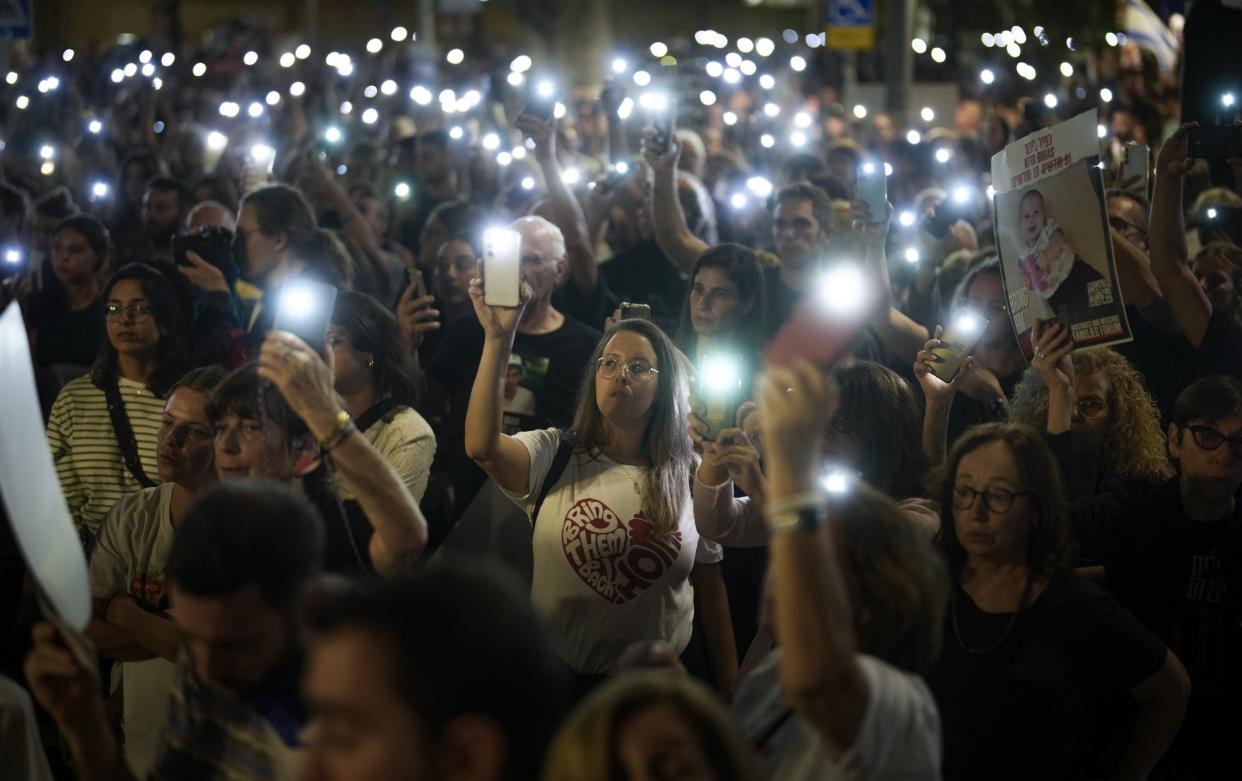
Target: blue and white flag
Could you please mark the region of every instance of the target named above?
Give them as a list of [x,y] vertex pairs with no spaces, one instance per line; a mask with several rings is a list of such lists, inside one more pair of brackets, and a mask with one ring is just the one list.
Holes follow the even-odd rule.
[[1162,71],[1167,73],[1172,71],[1176,66],[1178,58],[1178,45],[1176,37],[1155,12],[1142,0],[1126,0],[1124,23],[1124,31],[1129,40],[1141,47],[1153,52]]

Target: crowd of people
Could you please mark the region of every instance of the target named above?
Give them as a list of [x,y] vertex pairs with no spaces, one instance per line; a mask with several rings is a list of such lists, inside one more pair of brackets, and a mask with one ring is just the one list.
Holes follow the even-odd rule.
[[[843,107],[817,36],[725,40],[717,33],[651,45],[652,60],[612,61],[603,87],[577,88],[516,52],[425,61],[401,36],[340,53],[229,26],[200,50],[152,51],[144,41],[31,56],[7,78],[0,225],[4,301],[24,314],[52,458],[88,564],[92,615],[82,644],[36,616],[29,581],[6,575],[4,662],[0,674],[0,764],[24,779],[418,779],[1224,779],[1242,766],[1242,342],[1242,160],[1196,161],[1179,118],[1177,80],[1135,44],[1077,48],[1057,102],[1019,82],[986,92],[964,84],[950,123]],[[1035,329],[1029,363],[1012,325],[991,205],[989,159],[1011,141],[1097,107],[1108,221],[1133,341],[1110,348],[1079,346],[1055,319]],[[765,350],[812,317],[835,270],[854,270],[874,306],[829,361],[809,342],[786,359],[764,361]],[[488,230],[516,233],[520,279],[517,306],[496,306],[482,272]],[[302,284],[335,289],[321,334],[299,336],[281,326],[286,293]],[[943,372],[945,326],[964,310],[988,321],[957,372]],[[1150,182],[1121,179],[1129,143],[1152,147]],[[860,197],[860,171],[888,176],[882,214]]]

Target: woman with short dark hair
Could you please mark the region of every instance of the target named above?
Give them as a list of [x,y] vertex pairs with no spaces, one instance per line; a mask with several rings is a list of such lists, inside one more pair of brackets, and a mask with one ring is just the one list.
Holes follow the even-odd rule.
[[[969,429],[948,455],[942,488],[940,544],[949,566],[953,587],[943,653],[929,679],[940,709],[944,735],[944,776],[963,779],[1146,778],[1176,734],[1190,687],[1184,668],[1168,648],[1107,594],[1073,572],[1074,538],[1057,462],[1037,431],[1022,425],[992,424]],[[1115,709],[1127,694],[1136,715],[1133,722],[1120,719]]]

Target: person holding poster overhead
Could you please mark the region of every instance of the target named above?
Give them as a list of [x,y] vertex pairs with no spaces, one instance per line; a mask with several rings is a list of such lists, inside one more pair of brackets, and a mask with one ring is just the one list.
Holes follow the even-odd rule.
[[1132,339],[1114,254],[1101,174],[1095,111],[1088,111],[1062,123],[1036,131],[1010,144],[992,159],[997,238],[1009,315],[1025,358],[1034,358],[1034,331],[1042,323],[1054,319],[1069,331],[1075,347],[1119,345]]

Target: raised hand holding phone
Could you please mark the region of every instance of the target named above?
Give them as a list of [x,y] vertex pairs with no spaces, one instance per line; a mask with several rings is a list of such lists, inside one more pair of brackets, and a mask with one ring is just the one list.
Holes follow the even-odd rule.
[[505,229],[491,229],[484,232],[482,267],[482,278],[484,282],[484,303],[493,307],[518,307],[520,303],[521,269],[521,234],[516,231]]
[[277,306],[273,329],[293,334],[323,357],[327,354],[325,342],[338,291],[332,285],[308,279],[293,279],[281,286],[276,295]]
[[518,305],[513,307],[491,305],[486,300],[485,281],[482,277],[470,280],[469,292],[476,314],[487,338],[492,339],[512,339],[525,308],[533,296],[533,291],[527,283],[520,283],[520,299]]
[[937,327],[937,339],[939,344],[929,350],[936,360],[925,362],[932,373],[945,382],[953,381],[965,360],[973,350],[990,324],[988,320],[974,310],[960,309],[952,316],[947,332]]
[[858,171],[856,188],[858,199],[866,204],[869,213],[866,221],[874,224],[888,221],[887,194],[887,178],[882,166],[871,162],[861,164]]
[[937,326],[932,337],[917,354],[913,369],[914,374],[922,389],[929,404],[938,403],[948,403],[958,390],[958,384],[974,371],[974,358],[963,357],[957,370],[950,374],[936,368],[945,360],[941,353],[945,347],[942,340],[943,330],[942,326]]

